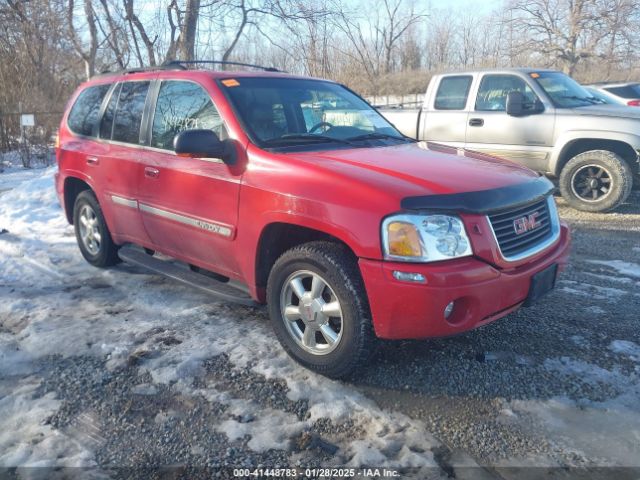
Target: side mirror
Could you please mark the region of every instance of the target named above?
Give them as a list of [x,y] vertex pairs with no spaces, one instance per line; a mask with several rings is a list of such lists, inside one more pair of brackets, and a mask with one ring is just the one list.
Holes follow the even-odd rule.
[[180,132],[174,139],[174,149],[177,155],[182,157],[201,158],[218,158],[227,164],[235,164],[235,149],[232,142],[228,140],[222,141],[217,136],[212,130],[204,129],[194,129]]
[[512,91],[507,94],[506,103],[506,114],[513,116],[522,116],[524,109],[524,97],[522,93],[518,91]]

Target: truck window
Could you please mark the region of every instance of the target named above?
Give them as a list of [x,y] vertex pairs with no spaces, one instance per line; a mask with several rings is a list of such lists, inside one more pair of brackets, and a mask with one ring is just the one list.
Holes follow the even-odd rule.
[[87,88],[81,92],[71,110],[68,119],[68,127],[74,133],[86,136],[92,136],[94,127],[97,121],[101,105],[104,98],[110,87],[109,83]]
[[526,82],[514,75],[485,75],[481,82],[478,93],[475,106],[475,111],[505,111],[507,94],[516,91],[523,93],[525,104],[525,109],[528,107],[533,108],[537,99],[537,97],[530,87]]
[[448,76],[442,78],[437,91],[434,105],[435,109],[442,110],[462,110],[465,108],[469,91],[472,81],[472,76]]
[[149,81],[142,81],[140,82],[124,82],[121,87],[113,123],[113,129],[112,140],[128,143],[140,144],[140,129],[143,112],[149,85]]
[[186,81],[163,81],[159,92],[153,122],[151,140],[151,146],[168,150],[173,150],[173,141],[175,136],[183,130],[194,129],[211,129],[222,139],[226,138],[226,132],[221,118],[209,95],[202,87],[195,83]]

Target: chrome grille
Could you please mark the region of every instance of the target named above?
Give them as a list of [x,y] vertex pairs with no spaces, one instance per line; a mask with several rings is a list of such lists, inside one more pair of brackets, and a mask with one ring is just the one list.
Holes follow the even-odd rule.
[[[534,254],[541,250],[554,240],[557,232],[557,214],[554,208],[550,210],[550,205],[555,206],[553,198],[545,198],[530,204],[494,214],[488,216],[495,237],[503,257],[507,260],[514,260]],[[537,212],[536,227],[517,233],[516,222],[520,222],[524,218],[528,219]]]

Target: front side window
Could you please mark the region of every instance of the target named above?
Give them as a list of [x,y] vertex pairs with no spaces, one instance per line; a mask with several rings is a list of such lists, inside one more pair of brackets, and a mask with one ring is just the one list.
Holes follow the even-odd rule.
[[252,141],[262,148],[311,150],[340,148],[367,147],[372,142],[381,145],[410,141],[401,134],[383,117],[366,102],[341,85],[326,81],[308,79],[244,77],[236,79],[222,79],[220,83]]
[[513,75],[485,75],[481,82],[476,101],[475,109],[478,111],[506,111],[506,101],[508,93],[513,92],[520,92],[524,98],[524,110],[534,110],[536,105],[537,97],[529,85],[520,78]]
[[122,84],[113,122],[113,129],[112,140],[128,143],[139,144],[141,123],[149,85],[148,81],[142,82],[126,82]]
[[227,134],[222,120],[208,93],[200,86],[192,82],[180,81],[163,81],[159,91],[152,128],[151,146],[162,149],[173,150],[173,141],[176,135],[184,130],[195,129],[208,129],[212,130],[222,139],[226,138]]
[[93,136],[94,127],[97,122],[102,102],[110,87],[109,84],[95,86],[89,87],[80,93],[69,114],[68,119],[68,126],[72,132],[80,135]]
[[437,91],[434,105],[435,109],[442,110],[463,110],[466,105],[470,87],[472,82],[472,76],[448,76],[442,78]]

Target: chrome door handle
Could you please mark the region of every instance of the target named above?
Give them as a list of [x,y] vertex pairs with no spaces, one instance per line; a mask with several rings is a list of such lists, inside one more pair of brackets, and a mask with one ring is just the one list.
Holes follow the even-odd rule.
[[161,172],[157,169],[152,167],[145,167],[144,172],[145,172],[145,176],[149,178],[158,178],[160,173]]
[[86,163],[89,165],[98,165],[99,163],[99,158],[94,156],[87,156],[86,159]]

